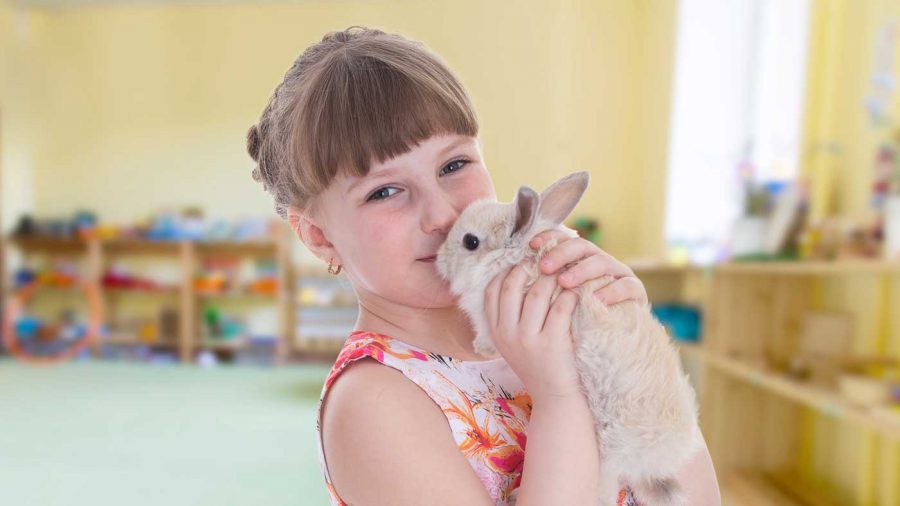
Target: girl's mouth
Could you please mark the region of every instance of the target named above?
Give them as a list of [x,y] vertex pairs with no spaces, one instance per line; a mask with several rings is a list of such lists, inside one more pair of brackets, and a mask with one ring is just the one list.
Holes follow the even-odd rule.
[[432,257],[421,258],[423,259],[418,259],[419,261],[428,262],[433,262],[436,260],[436,256],[430,256]]

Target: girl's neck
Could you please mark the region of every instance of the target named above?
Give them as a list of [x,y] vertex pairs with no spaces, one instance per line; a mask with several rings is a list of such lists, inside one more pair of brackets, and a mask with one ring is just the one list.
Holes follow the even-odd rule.
[[474,352],[472,344],[474,337],[474,330],[465,314],[456,305],[439,308],[415,308],[407,306],[400,306],[381,299],[359,298],[359,314],[354,330],[374,332],[385,335],[428,351],[466,361],[479,361],[488,359]]

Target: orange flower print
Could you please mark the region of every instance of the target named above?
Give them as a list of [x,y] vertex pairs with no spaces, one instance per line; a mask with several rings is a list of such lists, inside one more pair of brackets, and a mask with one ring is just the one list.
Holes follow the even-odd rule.
[[397,351],[390,346],[390,338],[372,333],[358,333],[350,336],[345,344],[336,360],[331,372],[326,379],[325,388],[330,387],[334,380],[346,365],[361,357],[371,357],[383,363],[387,354],[398,359],[414,359],[422,361],[428,361],[427,355],[416,350],[410,350],[406,352]]
[[440,373],[436,372],[439,376],[457,392],[462,400],[459,404],[447,399],[447,407],[443,410],[450,416],[455,417],[466,424],[465,438],[459,445],[460,450],[469,458],[474,457],[480,457],[492,470],[505,475],[521,474],[524,460],[524,452],[522,447],[518,445],[511,445],[503,438],[499,432],[491,432],[489,423],[491,417],[485,417],[483,426],[479,425],[476,419],[473,405],[468,396]]

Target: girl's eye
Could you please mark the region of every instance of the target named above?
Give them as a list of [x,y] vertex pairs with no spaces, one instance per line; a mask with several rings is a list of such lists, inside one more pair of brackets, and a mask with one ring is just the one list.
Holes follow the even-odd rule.
[[[384,200],[393,195],[395,193],[389,193],[390,190],[400,191],[396,188],[387,186],[378,189],[367,198],[367,202],[374,200]],[[449,163],[441,169],[440,174],[442,175],[459,171],[464,166],[470,162],[466,159],[458,159],[460,160],[455,160]],[[452,170],[445,171],[445,169],[450,169]]]
[[367,199],[367,201],[376,200],[383,200],[386,198],[391,196],[393,194],[388,194],[387,191],[392,189],[397,190],[396,188],[392,187],[382,187],[371,194]]
[[470,162],[465,159],[460,159],[451,162],[441,169],[441,174],[445,174],[444,169],[453,167],[457,167],[453,170],[448,171],[450,172],[455,172],[461,169],[465,165]]

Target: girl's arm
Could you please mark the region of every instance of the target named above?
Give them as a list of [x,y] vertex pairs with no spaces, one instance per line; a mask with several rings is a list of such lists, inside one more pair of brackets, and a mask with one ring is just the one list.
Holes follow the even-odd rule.
[[706,443],[701,434],[702,445],[689,461],[679,472],[676,478],[685,492],[688,504],[699,506],[721,506],[720,492],[714,468]]
[[395,369],[365,358],[352,363],[334,382],[323,405],[322,420],[323,449],[333,487],[347,506],[384,506],[457,505],[492,506],[493,502],[454,440],[446,418],[438,405],[419,387]]
[[592,415],[584,395],[533,400],[532,414],[529,424],[522,480],[517,505],[522,506],[557,504],[597,504],[599,491],[599,453]]
[[580,295],[570,290],[562,290],[551,304],[550,300],[557,285],[557,276],[539,275],[526,293],[524,288],[528,273],[522,265],[518,264],[495,276],[485,289],[485,314],[492,339],[497,349],[522,381],[532,400],[532,413],[529,423],[522,479],[517,504],[527,506],[554,504],[598,504],[600,459],[592,414],[581,386],[574,355],[574,345],[571,333],[571,319]]

